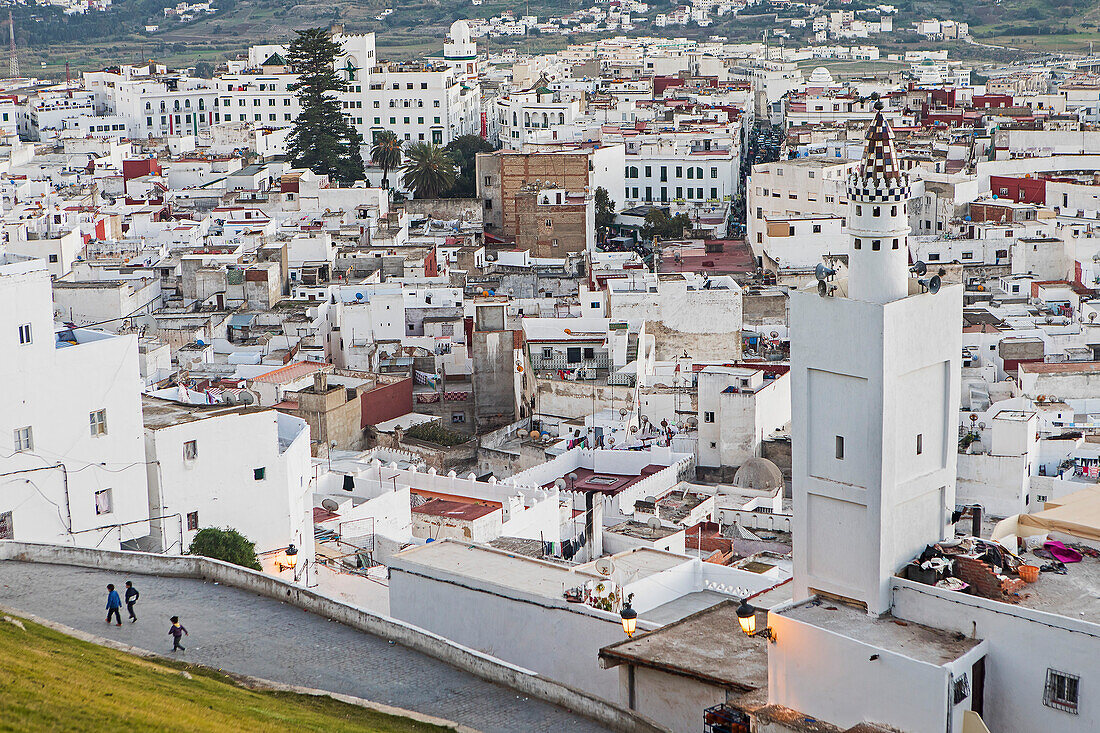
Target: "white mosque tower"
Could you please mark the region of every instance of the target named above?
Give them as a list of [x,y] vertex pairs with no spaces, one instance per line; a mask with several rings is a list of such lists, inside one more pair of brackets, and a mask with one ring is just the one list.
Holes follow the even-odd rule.
[[868,129],[864,161],[848,182],[850,242],[848,282],[829,282],[819,291],[799,291],[791,295],[793,486],[794,509],[793,538],[795,601],[817,594],[836,596],[865,605],[870,614],[882,614],[890,609],[890,578],[926,545],[949,536],[955,491],[961,341],[962,285],[945,286],[934,293],[910,275],[907,242],[908,177],[898,169],[892,131],[880,111]]

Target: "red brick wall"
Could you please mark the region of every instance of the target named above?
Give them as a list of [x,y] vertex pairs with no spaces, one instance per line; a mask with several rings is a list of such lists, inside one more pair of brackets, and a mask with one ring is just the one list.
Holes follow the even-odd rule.
[[381,386],[362,395],[361,402],[362,427],[373,425],[405,415],[413,410],[413,378],[407,378],[393,384]]

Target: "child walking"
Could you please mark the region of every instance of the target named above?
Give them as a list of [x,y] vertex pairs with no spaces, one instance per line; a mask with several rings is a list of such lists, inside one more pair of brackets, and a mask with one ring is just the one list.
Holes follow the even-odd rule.
[[107,613],[106,622],[110,625],[112,616],[116,619],[117,625],[121,627],[120,608],[122,604],[120,597],[112,583],[107,585],[108,594],[106,606]]
[[172,625],[170,628],[169,633],[174,639],[174,643],[172,651],[181,650],[186,650],[180,643],[181,636],[189,634],[186,629],[180,622],[178,616],[174,616],[170,618]]

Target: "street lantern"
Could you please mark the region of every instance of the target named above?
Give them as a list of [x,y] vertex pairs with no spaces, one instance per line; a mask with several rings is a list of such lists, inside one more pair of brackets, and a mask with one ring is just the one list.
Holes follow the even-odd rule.
[[758,631],[756,628],[756,617],[757,609],[745,600],[742,601],[736,612],[739,624],[742,632],[751,637],[761,636],[767,639],[771,642],[775,642],[776,638],[773,631],[770,627],[766,627]]
[[286,560],[285,565],[288,569],[294,570],[296,568],[298,551],[295,545],[291,542],[285,551],[285,556]]
[[630,605],[634,594],[630,594],[627,598],[620,613],[623,628],[628,637],[632,637],[636,631],[638,613]]

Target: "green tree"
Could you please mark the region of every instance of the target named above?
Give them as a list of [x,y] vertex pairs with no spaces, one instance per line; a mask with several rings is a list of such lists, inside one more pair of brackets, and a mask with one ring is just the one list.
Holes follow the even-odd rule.
[[390,170],[398,168],[401,164],[401,143],[396,134],[388,130],[383,130],[374,135],[371,151],[371,161],[383,171],[382,188],[389,188],[389,183],[388,175]]
[[205,528],[197,532],[186,553],[221,560],[247,568],[255,570],[262,570],[256,553],[254,543],[232,528]]
[[[289,87],[299,98],[301,112],[295,122],[288,141],[287,150],[292,165],[307,168],[318,174],[323,174],[345,185],[364,178],[364,169],[361,151],[362,138],[352,125],[350,119],[341,111],[340,102],[336,95],[345,85],[335,70],[334,61],[342,51],[340,45],[331,39],[323,28],[300,30],[288,50],[287,61],[299,79]],[[349,71],[349,77],[356,72]]]
[[595,224],[597,231],[604,230],[609,230],[614,224],[616,216],[615,207],[615,202],[610,199],[608,191],[602,186],[596,188],[594,200],[595,218]]
[[646,214],[644,223],[641,232],[646,239],[679,239],[684,237],[686,232],[690,232],[693,226],[689,216],[684,212],[671,217],[667,208],[653,208]]
[[454,183],[445,193],[446,197],[461,198],[475,197],[477,193],[476,180],[476,157],[478,153],[490,152],[496,149],[493,145],[478,135],[468,134],[456,138],[446,145],[444,150],[450,157],[457,168],[457,175]]
[[215,68],[211,62],[205,61],[200,61],[195,64],[195,76],[204,79],[210,79],[213,77]]
[[436,198],[454,184],[456,173],[454,162],[443,148],[429,143],[420,142],[410,145],[405,154],[406,161],[403,167],[402,184],[406,189],[412,191],[416,198]]

